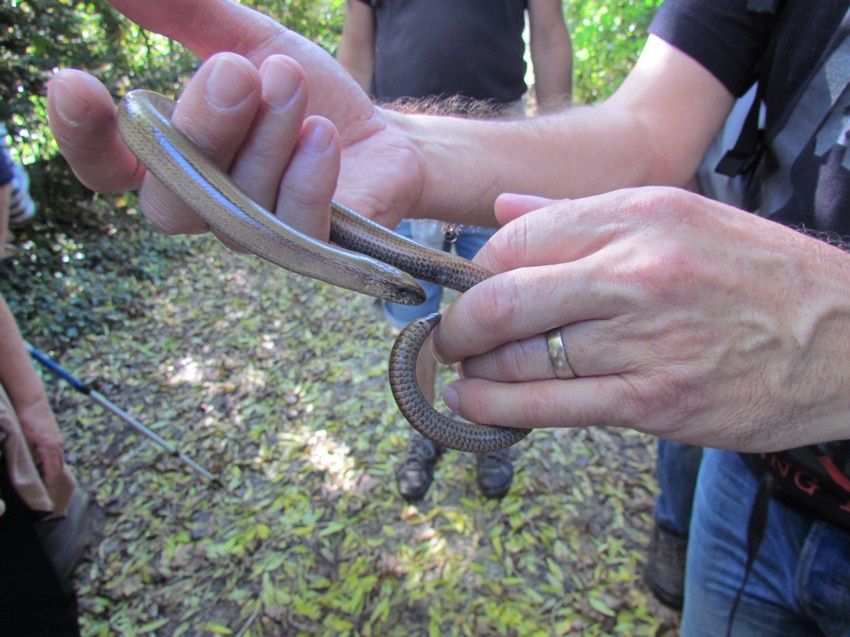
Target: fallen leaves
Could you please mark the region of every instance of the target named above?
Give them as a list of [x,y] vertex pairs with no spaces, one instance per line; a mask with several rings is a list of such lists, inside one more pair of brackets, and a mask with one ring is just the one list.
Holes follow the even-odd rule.
[[103,334],[77,340],[62,356],[62,363],[84,377],[102,379],[102,391],[211,470],[221,473],[229,492],[217,492],[86,400],[50,382],[50,389],[79,479],[107,512],[104,536],[77,573],[84,633],[229,634],[492,634],[654,634],[675,629],[675,620],[646,595],[640,574],[652,503],[654,450],[650,439],[616,430],[535,432],[518,452],[515,486],[503,501],[486,501],[476,492],[473,457],[448,452],[440,462],[431,492],[423,503],[408,506],[397,496],[393,471],[405,448],[408,431],[391,398],[384,378],[392,331],[375,318],[371,300],[288,274],[258,260],[231,254],[210,240],[193,241],[192,254],[176,255],[160,281],[141,282],[133,316],[123,316]]

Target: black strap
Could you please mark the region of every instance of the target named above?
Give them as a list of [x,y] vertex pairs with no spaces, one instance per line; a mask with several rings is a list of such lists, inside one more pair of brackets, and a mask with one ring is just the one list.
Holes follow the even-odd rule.
[[[777,45],[776,31],[775,27],[764,53],[758,74],[759,82],[756,96],[735,146],[721,159],[716,168],[716,172],[731,177],[748,174],[752,177],[765,149],[767,133],[758,126],[760,112],[771,64]],[[801,86],[797,95],[784,110],[786,119],[791,114],[793,108],[807,88],[812,78],[847,35],[850,25],[850,10],[848,10],[829,42],[817,64],[813,66],[811,75]],[[773,15],[774,21],[782,7],[783,0],[747,0],[746,11]],[[780,130],[784,124],[778,120],[772,124],[773,129]]]
[[731,637],[734,620],[754,563],[764,538],[767,525],[772,477],[768,472],[762,469],[757,492],[749,516],[747,535],[747,554],[744,574],[730,610],[727,626],[726,637]]
[[[764,132],[759,125],[759,119],[767,84],[766,80],[775,50],[777,37],[774,29],[772,29],[770,39],[766,47],[757,75],[760,78],[753,103],[750,108],[739,136],[733,148],[726,153],[715,168],[715,172],[730,177],[734,177],[752,171],[759,159],[764,146]],[[779,9],[780,0],[747,0],[746,10],[753,13],[768,14],[775,17]]]
[[759,125],[759,118],[764,95],[765,82],[763,75],[756,91],[756,95],[744,122],[743,127],[735,144],[721,159],[715,169],[717,173],[730,177],[734,177],[748,172],[754,168],[764,144],[764,132]]

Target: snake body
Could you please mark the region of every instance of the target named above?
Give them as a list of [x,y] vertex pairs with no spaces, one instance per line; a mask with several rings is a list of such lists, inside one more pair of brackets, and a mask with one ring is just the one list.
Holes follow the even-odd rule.
[[[336,246],[319,242],[292,229],[251,199],[200,152],[194,144],[170,123],[175,103],[154,92],[138,90],[128,93],[118,107],[118,127],[127,145],[149,170],[210,225],[249,251],[283,268],[345,288],[398,303],[417,304],[424,300],[424,293],[413,276],[462,292],[490,276],[490,272],[470,262],[441,251],[427,248],[371,222],[336,201],[331,202],[331,240]],[[426,400],[416,382],[415,367],[419,351],[440,317],[436,315],[412,323],[401,332],[392,350],[389,377],[394,397],[404,416],[421,433],[443,447],[479,453],[497,450],[514,444],[528,434],[527,430],[461,423],[437,412]]]

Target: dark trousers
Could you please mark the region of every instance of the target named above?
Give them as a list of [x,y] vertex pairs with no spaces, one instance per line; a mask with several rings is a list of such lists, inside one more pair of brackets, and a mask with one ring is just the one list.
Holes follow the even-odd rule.
[[0,517],[0,634],[7,636],[79,636],[77,600],[71,586],[61,580],[43,547],[36,529],[37,519],[17,495],[9,480],[5,463],[0,456],[0,493],[7,509]]

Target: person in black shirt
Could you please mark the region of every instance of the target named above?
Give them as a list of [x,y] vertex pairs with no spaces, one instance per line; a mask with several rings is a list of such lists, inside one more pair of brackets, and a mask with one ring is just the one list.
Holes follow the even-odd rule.
[[[617,92],[602,104],[523,122],[488,122],[393,113],[377,107],[335,61],[297,35],[233,2],[218,0],[196,16],[190,0],[112,0],[132,19],[187,43],[208,59],[185,90],[174,119],[259,200],[300,230],[327,238],[328,203],[332,194],[373,219],[393,227],[402,217],[425,216],[466,223],[505,223],[475,259],[497,274],[455,300],[433,334],[434,352],[446,363],[460,362],[464,378],[445,388],[443,400],[470,421],[511,426],[621,426],[692,444],[755,454],[746,461],[736,453],[707,450],[701,467],[689,548],[683,634],[716,633],[726,620],[735,634],[846,634],[850,621],[850,478],[850,254],[839,245],[850,229],[847,141],[847,0],[668,0],[634,69]],[[48,111],[63,152],[83,181],[103,191],[141,186],[141,170],[114,130],[114,106],[106,90],[91,76],[68,69],[51,82]],[[758,78],[766,111],[764,133],[732,162],[750,175],[753,214],[674,188],[688,184],[735,99]],[[202,231],[202,221],[148,180],[140,196],[149,218],[168,231]],[[545,334],[558,341],[575,377],[557,377]],[[286,166],[254,161],[276,149],[291,157]],[[264,98],[282,108],[259,108]],[[816,238],[787,225],[820,232]]]
[[[446,112],[466,114],[482,111],[481,117],[524,116],[523,97],[526,93],[523,30],[526,7],[530,24],[530,46],[535,73],[535,98],[550,109],[565,102],[571,93],[572,50],[560,0],[465,0],[349,0],[338,59],[369,95],[382,102],[420,97],[432,109],[434,97]],[[408,450],[395,471],[399,492],[408,502],[420,501],[432,484],[436,462],[443,450],[411,428]],[[477,226],[459,226],[451,243],[445,240],[440,221],[405,219],[395,231],[433,248],[451,250],[470,260],[496,229]],[[509,492],[514,472],[510,449],[476,456],[476,482],[484,497],[501,498]],[[399,328],[439,310],[443,287],[418,280],[426,293],[426,301],[418,306],[383,303],[385,319]],[[417,362],[417,379],[427,398],[434,402],[437,361],[426,353]]]

